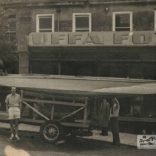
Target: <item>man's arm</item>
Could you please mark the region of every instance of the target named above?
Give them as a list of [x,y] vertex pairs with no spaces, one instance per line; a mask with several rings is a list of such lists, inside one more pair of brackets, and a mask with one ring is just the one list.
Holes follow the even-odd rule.
[[6,108],[6,112],[8,112],[8,106],[9,104],[8,95],[5,100]]
[[21,110],[22,103],[22,99],[20,95],[18,93],[19,99],[19,107]]
[[115,100],[116,109],[120,109],[120,105],[118,99],[116,97]]

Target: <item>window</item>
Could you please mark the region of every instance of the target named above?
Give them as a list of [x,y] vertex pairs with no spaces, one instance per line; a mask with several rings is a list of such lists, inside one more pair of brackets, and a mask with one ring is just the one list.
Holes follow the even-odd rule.
[[91,13],[74,13],[73,16],[73,32],[91,32]]
[[12,33],[16,33],[16,21],[9,21],[8,24],[7,28],[8,26],[8,32]]
[[36,30],[38,32],[54,32],[54,14],[39,14],[41,15],[37,15]]
[[16,33],[16,15],[12,15],[12,14],[8,16],[8,21],[7,28],[7,32],[12,33]]
[[114,12],[113,15],[113,31],[132,31],[133,27],[132,29],[132,12]]
[[156,31],[156,11],[154,11],[154,31]]
[[16,42],[16,15],[9,15],[8,18],[7,28],[6,26],[7,29],[6,34],[7,35],[7,39],[12,42],[14,42],[12,41]]

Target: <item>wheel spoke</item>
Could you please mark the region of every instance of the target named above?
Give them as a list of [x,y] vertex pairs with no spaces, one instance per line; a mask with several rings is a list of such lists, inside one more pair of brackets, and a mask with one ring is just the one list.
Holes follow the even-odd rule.
[[59,128],[58,125],[52,123],[48,123],[48,124],[44,126],[43,133],[44,140],[45,139],[48,141],[53,141],[57,140],[60,134]]

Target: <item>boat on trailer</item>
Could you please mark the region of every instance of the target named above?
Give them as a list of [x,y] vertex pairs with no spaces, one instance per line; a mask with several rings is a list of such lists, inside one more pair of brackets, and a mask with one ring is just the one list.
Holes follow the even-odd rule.
[[[22,119],[23,122],[34,124],[40,124],[40,131],[42,138],[48,142],[55,142],[62,137],[68,134],[77,134],[76,131],[79,131],[79,134],[82,134],[82,130],[86,136],[91,126],[90,117],[91,111],[90,107],[93,105],[94,101],[93,99],[98,96],[106,97],[119,96],[145,95],[156,95],[156,81],[154,80],[135,79],[125,78],[98,77],[80,77],[70,76],[48,75],[40,75],[34,74],[30,75],[22,75],[18,74],[14,75],[0,76],[0,85],[1,89],[8,88],[12,86],[16,86],[20,92],[22,99],[22,106],[23,108],[27,107],[40,117],[40,119]],[[48,108],[45,112],[38,108],[42,106],[44,103],[44,108]],[[36,103],[39,107],[35,108]]]

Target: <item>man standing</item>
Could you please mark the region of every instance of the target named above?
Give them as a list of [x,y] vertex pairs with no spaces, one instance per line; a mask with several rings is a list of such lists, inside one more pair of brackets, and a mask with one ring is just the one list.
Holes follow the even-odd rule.
[[106,136],[108,135],[108,124],[109,126],[108,122],[109,124],[110,112],[110,105],[107,100],[106,98],[103,98],[101,103],[100,104],[99,113],[98,111],[99,117],[99,124],[102,129],[102,131],[101,135]]
[[119,129],[119,124],[118,119],[119,115],[120,105],[116,97],[113,97],[111,105],[110,114],[110,124],[113,137],[113,144],[116,145],[120,145]]
[[5,100],[6,106],[6,108],[8,112],[10,123],[11,134],[10,139],[11,141],[14,137],[18,140],[20,140],[18,133],[18,128],[20,116],[20,109],[21,103],[21,99],[20,95],[16,93],[16,87],[12,87],[11,90],[11,94],[8,94]]

